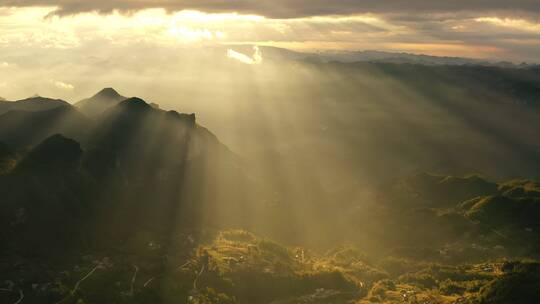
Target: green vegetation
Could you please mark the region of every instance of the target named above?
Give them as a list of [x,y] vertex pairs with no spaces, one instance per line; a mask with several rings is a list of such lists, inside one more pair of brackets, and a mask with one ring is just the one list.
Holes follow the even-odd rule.
[[[81,122],[85,130],[72,130],[72,137],[57,131],[73,127],[79,112],[69,106],[28,113],[8,112],[7,128],[0,131],[9,134],[7,144],[0,144],[0,254],[0,303],[21,303],[291,303],[469,303],[535,303],[539,302],[540,216],[540,185],[533,180],[492,181],[479,175],[447,176],[424,173],[382,184],[370,195],[354,197],[348,187],[336,192],[314,191],[303,193],[275,191],[274,185],[251,175],[246,165],[211,133],[196,123],[194,115],[161,110],[138,98],[124,98],[108,90],[103,94],[112,96],[113,103],[90,108],[95,117]],[[16,121],[24,124],[39,119],[43,128],[36,133],[29,127],[17,128]],[[310,189],[315,182],[298,179],[299,188]],[[63,126],[57,121],[59,113],[69,122]]]
[[410,301],[414,303],[469,303],[473,304],[490,303],[534,303],[539,296],[538,289],[540,264],[532,261],[496,261],[477,264],[447,265],[408,261],[396,258],[373,258],[377,265],[401,264],[407,266],[392,274],[365,260],[366,256],[353,247],[341,248],[324,253],[318,253],[299,247],[288,247],[242,230],[227,230],[207,233],[201,238],[201,245],[192,244],[188,255],[168,253],[159,248],[152,249],[143,255],[117,251],[108,256],[91,255],[73,256],[63,260],[48,258],[45,264],[34,258],[10,258],[11,265],[2,260],[2,272],[0,276],[11,293],[5,299],[14,298],[21,289],[29,302],[52,301],[63,303],[240,303],[400,303]]
[[536,262],[525,262],[521,263],[512,263],[511,267],[506,267],[504,273],[496,278],[480,289],[479,293],[477,297],[479,303],[485,304],[492,303],[535,303],[540,297],[540,264]]

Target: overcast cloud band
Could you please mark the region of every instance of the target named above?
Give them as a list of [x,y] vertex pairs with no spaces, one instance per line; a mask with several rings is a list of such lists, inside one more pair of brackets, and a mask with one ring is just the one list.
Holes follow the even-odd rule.
[[438,13],[475,12],[496,13],[505,12],[509,14],[538,14],[540,10],[540,3],[536,0],[454,0],[450,1],[446,0],[344,0],[274,0],[270,1],[250,0],[115,0],[0,0],[0,6],[10,7],[51,6],[58,7],[56,15],[67,15],[85,12],[93,12],[108,13],[114,11],[128,12],[152,8],[162,8],[169,11],[192,10],[198,10],[206,12],[235,12],[243,14],[252,14],[261,15],[273,18],[290,18],[327,15],[344,15],[366,13],[407,13],[411,12]]

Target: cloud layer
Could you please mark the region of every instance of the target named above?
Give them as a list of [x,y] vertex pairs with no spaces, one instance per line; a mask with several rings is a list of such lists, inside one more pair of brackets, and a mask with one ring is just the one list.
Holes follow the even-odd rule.
[[333,0],[277,0],[273,1],[235,0],[94,0],[0,0],[0,73],[5,73],[24,63],[14,61],[6,55],[12,51],[19,54],[22,50],[43,56],[53,49],[87,50],[90,54],[99,51],[107,52],[114,48],[134,49],[143,45],[158,49],[181,47],[226,45],[237,53],[230,52],[229,57],[242,61],[255,61],[249,49],[240,52],[232,46],[241,44],[274,46],[309,52],[323,50],[377,50],[417,53],[441,56],[454,56],[515,61],[540,62],[540,5],[537,0],[516,0],[511,2],[498,0],[455,0],[451,1],[431,0]]
[[208,12],[236,12],[242,14],[254,14],[274,18],[294,18],[310,16],[335,15],[344,15],[368,13],[432,13],[481,12],[512,12],[512,14],[540,14],[540,5],[537,0],[446,0],[380,0],[376,1],[370,0],[276,0],[271,1],[251,0],[233,0],[229,1],[217,0],[80,0],[4,0],[0,5],[16,7],[41,6],[53,6],[58,8],[53,14],[64,15],[75,14],[83,12],[95,12],[108,13],[116,10],[126,12],[130,12],[152,8],[162,8],[169,11],[196,10]]
[[[428,54],[442,56],[456,56],[532,62],[540,62],[540,22],[532,14],[520,16],[514,11],[509,11],[505,14],[485,12],[467,12],[411,14],[405,13],[390,13],[320,16],[278,19],[252,15],[230,14],[215,14],[193,11],[167,13],[161,9],[140,11],[129,14],[79,14],[71,17],[43,19],[54,12],[56,7],[0,8],[0,54],[6,54],[7,48],[12,48],[20,52],[21,48],[39,53],[41,49],[66,49],[81,48],[92,49],[96,46],[103,50],[119,46],[132,48],[141,44],[164,47],[203,45],[242,44],[268,45],[304,51],[313,51],[327,49],[354,50],[369,49]],[[0,63],[5,62],[11,64],[9,58],[0,55]],[[1,66],[0,71],[7,68]],[[17,2],[21,5],[27,2]]]

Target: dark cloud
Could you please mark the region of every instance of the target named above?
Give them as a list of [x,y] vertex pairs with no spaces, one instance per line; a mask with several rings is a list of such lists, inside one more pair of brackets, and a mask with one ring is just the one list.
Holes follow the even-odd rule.
[[[68,48],[83,47],[90,41],[100,41],[100,45],[109,45],[110,40],[123,45],[132,45],[133,41],[147,41],[168,47],[175,44],[196,43],[204,44],[221,43],[268,43],[285,48],[314,49],[374,49],[411,52],[453,56],[494,57],[517,61],[523,60],[540,62],[538,51],[540,44],[540,0],[466,0],[276,0],[270,1],[256,0],[0,0],[0,7],[20,7],[45,6],[58,9],[52,14],[63,16],[86,12],[109,13],[116,10],[126,14],[149,8],[162,8],[170,12],[188,9],[206,12],[233,12],[262,15],[270,18],[264,21],[218,22],[190,20],[170,20],[162,24],[141,24],[137,31],[129,24],[115,26],[94,21],[81,24],[83,18],[60,18],[47,21],[14,18],[1,23],[9,26],[0,27],[0,50],[7,45],[12,46],[19,52],[22,45],[32,48],[37,47]],[[19,9],[0,9],[0,18],[8,18]],[[293,18],[339,15],[342,17],[299,19]],[[370,16],[347,17],[351,14],[374,13]],[[201,32],[210,34],[211,38],[197,38]],[[155,14],[166,20],[169,16],[160,12]],[[119,18],[120,22],[126,18]]]
[[150,8],[161,8],[171,11],[176,11],[188,9],[209,12],[233,12],[262,15],[275,18],[287,18],[328,15],[342,15],[362,13],[391,13],[408,14],[433,12],[438,13],[473,12],[503,12],[514,14],[530,13],[535,14],[540,13],[540,3],[536,0],[400,0],[274,0],[270,1],[254,0],[1,0],[0,6],[24,7],[29,6],[54,6],[59,8],[54,14],[61,15],[67,15],[94,11],[104,13],[108,13],[116,10],[124,12],[130,12]]

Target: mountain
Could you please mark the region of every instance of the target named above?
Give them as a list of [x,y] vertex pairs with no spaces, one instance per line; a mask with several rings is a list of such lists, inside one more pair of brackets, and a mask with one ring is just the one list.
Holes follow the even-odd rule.
[[[153,176],[164,170],[178,169],[177,167],[185,162],[187,150],[192,130],[196,127],[194,114],[190,116],[183,114],[175,114],[154,108],[140,98],[133,97],[125,100],[107,110],[98,117],[87,140],[87,145],[90,149],[105,150],[115,158],[117,166],[127,171],[138,170],[138,166],[134,166],[129,162],[136,161],[142,163],[155,164],[149,169],[154,173],[146,172],[145,176]],[[139,174],[132,173],[125,173],[129,176],[139,176]]]
[[77,239],[84,227],[85,221],[91,214],[94,207],[92,191],[96,191],[95,184],[80,169],[80,162],[82,155],[82,150],[76,141],[57,134],[47,138],[24,154],[12,170],[5,174],[0,176],[0,192],[2,196],[0,217],[3,223],[0,238],[5,246],[3,250],[3,254],[9,251],[24,255],[34,252],[39,255],[51,253],[58,254],[73,244],[81,242]]
[[385,63],[408,64],[437,65],[488,65],[493,66],[498,65],[497,63],[475,59],[455,57],[442,57],[419,54],[401,53],[385,52],[379,51],[368,50],[364,51],[325,51],[317,53],[316,56],[320,58],[324,61],[355,62],[378,62]]
[[59,134],[56,134],[46,139],[30,151],[17,165],[16,170],[31,171],[44,171],[49,173],[52,171],[67,169],[69,168],[76,169],[80,160],[82,155],[82,151],[79,143],[71,139],[65,137]]
[[[497,183],[479,176],[469,176],[463,177],[435,175],[423,173],[399,181],[393,184],[387,184],[379,189],[377,203],[358,210],[351,218],[356,224],[359,230],[368,229],[375,231],[382,229],[393,237],[379,238],[387,243],[381,247],[396,247],[410,248],[408,254],[421,256],[420,250],[413,249],[411,244],[422,244],[427,247],[448,246],[454,242],[464,246],[492,247],[498,244],[505,249],[498,252],[489,252],[489,249],[481,255],[488,256],[504,255],[511,256],[515,255],[534,256],[540,254],[538,243],[540,237],[537,232],[540,228],[536,220],[540,213],[540,187],[537,182],[530,180],[511,180]],[[474,254],[463,256],[448,252],[442,255],[430,255],[439,259],[453,259],[457,261],[480,258]]]
[[105,88],[90,98],[84,99],[76,103],[75,105],[81,112],[90,117],[95,116],[103,112],[109,108],[116,105],[127,98],[120,95],[117,91],[112,88]]
[[[372,50],[352,51],[341,51],[333,50],[313,52],[297,52],[281,48],[262,46],[260,48],[264,54],[265,60],[299,60],[315,62],[334,62],[349,63],[360,62],[383,63],[406,64],[414,64],[432,66],[484,66],[506,68],[531,68],[535,65],[526,63],[516,64],[510,62],[468,58],[460,57],[436,56],[421,54],[416,54],[401,52],[389,52]],[[252,46],[236,46],[236,49],[246,53],[250,52]]]
[[[196,124],[195,115],[157,109],[140,98],[132,97],[107,110],[98,117],[87,141],[86,165],[91,173],[100,179],[110,176],[121,176],[121,180],[141,192],[136,201],[153,200],[155,205],[151,207],[141,203],[141,208],[145,209],[146,219],[161,218],[160,223],[166,223],[163,212],[177,214],[173,210],[181,206],[183,212],[177,215],[188,226],[200,221],[205,222],[211,218],[215,225],[238,218],[237,210],[244,201],[237,185],[247,183],[247,178],[244,174],[235,155],[206,129]],[[223,209],[217,216],[205,218],[191,216],[204,210],[207,215],[221,209]]]
[[90,120],[80,113],[72,106],[68,104],[51,108],[53,109],[35,110],[12,110],[0,115],[0,140],[17,149],[35,145],[52,135],[58,133],[63,134],[72,138],[82,138],[87,131],[90,125]]
[[0,114],[7,113],[5,112],[17,110],[22,111],[39,111],[48,110],[63,106],[70,105],[67,102],[59,99],[53,99],[41,97],[33,97],[25,99],[11,102],[5,101],[0,102]]
[[[138,150],[144,149],[148,144],[144,143],[157,140],[151,136],[162,136],[167,137],[167,140],[174,140],[169,144],[175,147],[184,146],[188,130],[195,127],[195,115],[179,114],[175,112],[168,112],[153,107],[140,98],[134,97],[125,100],[107,110],[98,117],[90,139],[90,146],[106,146],[112,149],[127,150],[140,144]],[[136,144],[131,141],[135,139],[142,142]],[[180,138],[180,142],[176,141]]]
[[[321,174],[309,177],[309,166],[295,166],[293,158],[287,173],[279,171],[282,154],[266,161],[274,176],[260,180],[251,167],[219,140],[217,136],[199,124],[195,115],[164,110],[138,97],[123,99],[90,119],[70,105],[41,111],[11,111],[0,115],[0,143],[0,166],[3,158],[11,161],[8,169],[0,172],[0,281],[4,282],[0,302],[15,303],[23,296],[27,303],[276,303],[465,303],[538,303],[538,288],[540,248],[540,183],[534,180],[493,180],[479,175],[455,176],[426,173],[382,181],[367,173],[361,182],[349,182],[335,192],[325,191],[317,178],[332,174],[336,168],[321,170],[322,162],[312,166]],[[387,174],[395,174],[394,162],[404,150],[395,148],[395,157],[382,157],[392,130],[365,127],[369,133],[378,131],[380,150],[372,156],[386,162]],[[360,128],[337,126],[316,116],[329,127],[325,131],[339,140],[358,132]],[[363,184],[378,184],[368,195],[361,195]],[[365,145],[356,150],[339,146],[344,151],[367,152]],[[420,145],[412,140],[419,131],[404,139],[416,147]],[[464,154],[471,153],[465,146],[451,146]],[[278,115],[297,114],[291,106]],[[292,137],[294,128],[282,120]],[[318,128],[316,137],[324,133]]]
[[[11,111],[0,116],[0,138],[24,154],[13,170],[2,176],[3,181],[0,191],[6,194],[3,204],[7,223],[13,222],[21,208],[33,208],[32,215],[26,215],[36,219],[27,225],[12,227],[8,225],[5,230],[26,240],[21,248],[16,240],[9,238],[14,250],[52,252],[60,248],[79,248],[78,238],[88,239],[103,246],[110,241],[128,238],[142,231],[164,237],[171,233],[170,229],[189,229],[201,225],[222,226],[226,223],[242,221],[239,210],[245,210],[246,199],[240,195],[240,186],[249,184],[236,156],[206,129],[196,124],[195,115],[161,110],[139,98],[134,97],[122,101],[90,120],[73,107],[67,106],[45,111]],[[65,237],[50,241],[51,245],[44,248],[43,243],[58,233],[58,229],[69,229]],[[40,240],[31,240],[33,229],[41,232]],[[110,239],[100,241],[102,233],[112,234]],[[134,220],[141,225],[136,230],[132,225]],[[23,149],[29,147],[28,153]]]

